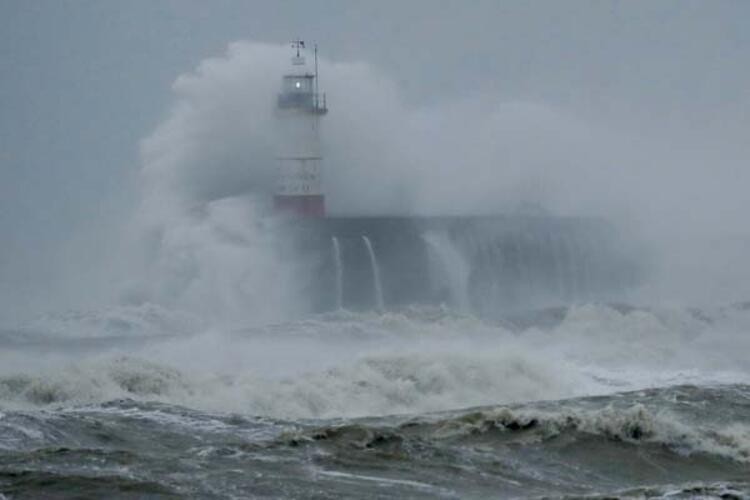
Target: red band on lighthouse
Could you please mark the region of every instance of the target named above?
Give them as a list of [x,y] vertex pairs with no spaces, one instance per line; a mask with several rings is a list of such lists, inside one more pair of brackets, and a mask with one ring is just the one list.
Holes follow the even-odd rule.
[[325,203],[323,194],[317,195],[294,195],[290,196],[282,195],[274,195],[274,209],[278,212],[286,214],[307,217],[325,217]]

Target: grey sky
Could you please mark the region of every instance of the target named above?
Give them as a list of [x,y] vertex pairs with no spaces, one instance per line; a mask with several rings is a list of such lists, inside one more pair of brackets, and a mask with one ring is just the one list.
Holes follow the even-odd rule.
[[742,151],[750,120],[750,1],[477,1],[332,1],[160,0],[0,0],[0,231],[4,238],[0,254],[0,301],[11,295],[33,296],[35,288],[52,278],[65,254],[56,251],[93,224],[115,227],[134,201],[139,140],[150,133],[171,106],[171,82],[206,57],[222,55],[228,42],[241,39],[281,43],[297,36],[316,41],[332,60],[363,60],[381,68],[399,84],[408,102],[428,108],[434,101],[491,92],[505,99],[523,99],[563,106],[582,116],[608,120],[620,128],[644,134],[671,127],[679,137],[711,137],[710,146]]

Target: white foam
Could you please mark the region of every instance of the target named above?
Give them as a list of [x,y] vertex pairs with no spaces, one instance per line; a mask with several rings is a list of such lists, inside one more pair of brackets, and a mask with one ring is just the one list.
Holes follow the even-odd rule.
[[435,492],[443,490],[442,488],[439,488],[427,483],[417,481],[401,479],[396,479],[379,476],[362,475],[322,469],[315,469],[314,472],[317,475],[339,478],[350,479],[357,481],[362,481],[375,482],[388,485],[392,485],[407,486],[417,488],[421,490],[429,490]]
[[571,309],[562,322],[552,329],[531,328],[519,334],[468,316],[432,309],[380,314],[343,312],[236,332],[212,330],[200,335],[177,336],[140,345],[125,344],[88,355],[82,360],[78,351],[47,356],[21,351],[0,353],[0,400],[4,406],[89,404],[121,398],[164,401],[202,409],[289,418],[345,417],[421,412],[608,393],[631,389],[689,383],[742,383],[750,381],[750,368],[744,357],[749,339],[738,326],[748,319],[739,312],[717,314],[710,322],[693,317],[688,311],[620,311],[604,306],[589,305]]

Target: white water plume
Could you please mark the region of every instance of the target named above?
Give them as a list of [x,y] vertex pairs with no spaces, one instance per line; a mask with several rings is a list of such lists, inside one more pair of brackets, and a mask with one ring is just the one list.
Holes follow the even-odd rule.
[[335,276],[336,288],[336,308],[339,310],[343,308],[343,292],[344,280],[340,245],[337,237],[333,236],[332,239],[332,245]]
[[[579,213],[628,220],[635,233],[647,234],[651,253],[649,273],[653,279],[644,290],[648,302],[725,301],[743,300],[750,292],[746,256],[744,170],[735,167],[744,149],[714,159],[711,148],[686,147],[678,134],[645,138],[555,104],[525,101],[514,95],[480,92],[443,98],[417,105],[406,100],[396,77],[362,61],[334,61],[322,56],[320,66],[330,111],[322,120],[324,187],[329,211],[334,214],[474,214],[545,208],[554,213]],[[63,259],[69,279],[55,288],[67,308],[73,299],[85,304],[87,295],[103,302],[126,282],[124,297],[130,303],[152,302],[187,309],[219,319],[265,322],[296,316],[309,310],[308,300],[294,290],[295,256],[279,254],[276,236],[267,230],[267,201],[275,181],[275,156],[280,138],[273,116],[281,75],[288,69],[289,51],[287,46],[250,42],[234,42],[223,55],[201,61],[194,70],[180,75],[173,84],[174,100],[163,121],[141,143],[140,205],[129,227],[113,231],[121,236],[115,241],[104,241],[94,224],[83,248],[67,248]],[[107,257],[92,262],[88,249],[100,245]],[[4,296],[23,296],[7,283],[0,283]]]
[[469,293],[469,275],[470,269],[465,259],[456,248],[445,233],[427,232],[422,237],[434,254],[433,259],[437,261],[434,266],[436,271],[434,275],[440,276],[443,282],[438,285],[447,285],[454,307],[463,312],[469,312],[470,308]]
[[[173,85],[177,98],[169,117],[143,142],[143,201],[135,221],[135,234],[145,234],[150,243],[144,254],[129,248],[127,253],[143,255],[145,274],[139,281],[137,274],[127,295],[131,300],[164,302],[221,318],[263,321],[295,315],[309,307],[295,292],[291,277],[300,271],[294,268],[295,255],[279,256],[276,235],[267,229],[267,200],[275,180],[275,153],[282,140],[273,117],[274,100],[289,57],[287,47],[245,42],[230,44],[227,56],[203,61],[195,72],[180,76]],[[364,63],[334,63],[323,58],[320,62],[331,111],[322,121],[327,203],[331,212],[376,213],[404,213],[439,211],[442,205],[453,211],[490,210],[487,200],[501,200],[502,209],[522,200],[517,195],[531,191],[516,188],[534,176],[534,170],[487,157],[500,152],[495,141],[482,142],[487,150],[452,148],[464,153],[462,175],[448,174],[455,164],[446,150],[430,159],[436,124],[450,117],[478,111],[474,104],[448,106],[438,113],[409,109],[401,100],[395,83]],[[477,130],[506,130],[498,138],[515,134],[506,127],[519,119],[526,123],[522,130],[556,120],[554,112],[523,104],[510,104],[500,108],[492,107],[478,115]],[[429,180],[439,170],[454,177],[451,192]],[[474,131],[450,137],[452,142],[476,144]],[[379,274],[373,270],[378,305],[383,305]],[[476,168],[495,164],[505,166],[492,173]],[[498,175],[505,181],[489,184],[485,181]],[[404,129],[394,134],[394,122]],[[546,161],[540,158],[532,161],[541,166]]]
[[377,258],[374,249],[370,240],[368,237],[363,235],[362,238],[367,250],[371,266],[373,285],[373,292],[377,309],[380,311],[384,310],[384,300],[383,291],[380,274],[380,270]]

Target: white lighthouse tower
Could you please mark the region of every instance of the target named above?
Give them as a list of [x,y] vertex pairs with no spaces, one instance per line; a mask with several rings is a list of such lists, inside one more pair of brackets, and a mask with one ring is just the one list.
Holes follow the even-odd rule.
[[303,40],[294,40],[291,45],[295,51],[290,72],[282,77],[282,92],[278,95],[277,112],[283,136],[278,158],[278,183],[274,198],[274,206],[277,211],[298,216],[323,217],[325,213],[325,202],[321,181],[321,164],[322,158],[319,134],[319,119],[327,113],[325,94],[318,93],[317,46],[314,51],[314,66],[312,71],[307,67],[302,50],[306,47]]

